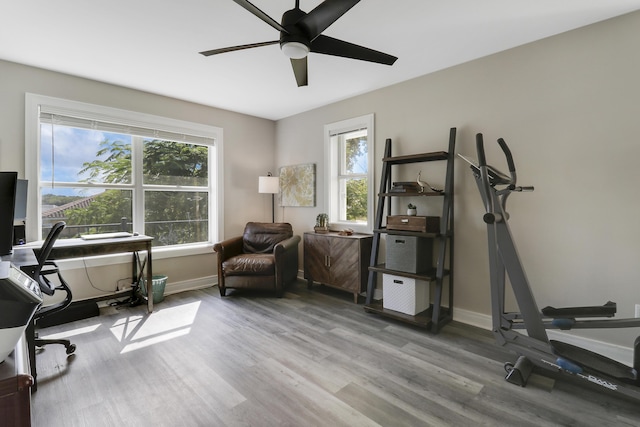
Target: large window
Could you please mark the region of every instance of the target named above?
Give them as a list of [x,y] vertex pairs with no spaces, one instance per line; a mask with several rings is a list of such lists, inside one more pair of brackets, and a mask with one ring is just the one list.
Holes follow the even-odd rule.
[[330,124],[325,126],[325,174],[327,181],[326,202],[330,221],[336,228],[351,228],[357,231],[371,231],[373,220],[374,139],[373,124],[373,114]]
[[64,220],[67,224],[64,237],[76,237],[82,234],[121,231],[137,232],[154,237],[154,246],[187,246],[213,242],[217,237],[216,192],[218,180],[216,148],[220,144],[218,128],[137,113],[28,94],[27,99],[27,177],[34,191],[28,221],[36,221],[41,235],[34,237],[42,240],[54,222]]

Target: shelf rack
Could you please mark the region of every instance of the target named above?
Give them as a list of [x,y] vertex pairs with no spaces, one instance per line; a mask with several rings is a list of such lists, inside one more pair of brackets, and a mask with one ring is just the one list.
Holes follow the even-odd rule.
[[[453,318],[453,245],[454,229],[453,225],[454,207],[453,203],[455,142],[456,138],[456,128],[451,128],[449,134],[448,151],[441,151],[392,157],[392,139],[386,139],[383,161],[383,167],[377,205],[371,256],[368,275],[365,311],[388,317],[430,330],[436,333]],[[380,241],[382,234],[412,236],[432,238],[437,244],[437,265],[425,273],[417,274],[387,269],[385,264],[378,264]],[[426,310],[415,315],[410,315],[385,308],[382,300],[374,301],[373,296],[376,285],[378,273],[386,273],[426,281],[435,287],[433,299]],[[439,233],[427,233],[411,231],[388,230],[383,224],[386,209],[386,216],[391,214],[390,199],[396,197],[417,197],[443,197]],[[446,172],[444,190],[440,192],[426,192],[422,193],[412,192],[405,193],[391,192],[393,166],[432,161],[446,161]],[[445,288],[445,277],[449,303],[443,307],[442,301]]]

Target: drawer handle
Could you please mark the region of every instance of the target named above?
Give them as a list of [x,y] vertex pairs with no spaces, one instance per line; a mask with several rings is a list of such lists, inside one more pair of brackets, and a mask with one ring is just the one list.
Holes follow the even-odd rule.
[[403,284],[403,281],[401,280],[394,279],[393,282],[397,284]]
[[405,244],[405,240],[396,239],[395,242],[395,243],[400,244]]
[[401,222],[404,223],[408,223],[409,221],[409,219],[401,219]]

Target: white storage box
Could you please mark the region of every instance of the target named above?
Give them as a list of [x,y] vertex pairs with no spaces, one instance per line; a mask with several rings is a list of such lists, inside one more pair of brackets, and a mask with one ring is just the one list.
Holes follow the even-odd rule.
[[429,282],[421,280],[393,275],[387,274],[383,274],[383,308],[392,310],[411,315],[415,315],[429,308],[430,303]]

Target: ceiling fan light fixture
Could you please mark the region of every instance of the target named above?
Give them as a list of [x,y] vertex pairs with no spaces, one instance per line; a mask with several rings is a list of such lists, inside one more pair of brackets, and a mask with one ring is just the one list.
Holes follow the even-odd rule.
[[285,55],[289,58],[294,59],[300,59],[304,58],[308,55],[309,51],[309,47],[302,43],[298,42],[289,42],[281,44],[281,49]]

